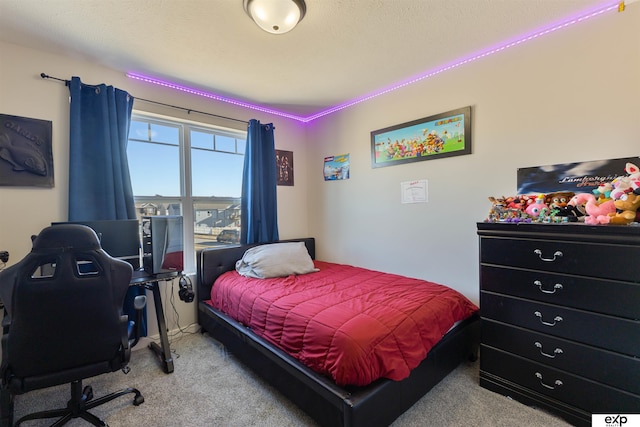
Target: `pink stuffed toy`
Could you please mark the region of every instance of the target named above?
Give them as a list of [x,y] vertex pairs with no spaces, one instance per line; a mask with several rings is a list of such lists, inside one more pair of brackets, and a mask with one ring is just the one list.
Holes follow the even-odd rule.
[[548,205],[544,202],[545,198],[544,195],[540,195],[536,198],[535,203],[530,204],[526,207],[525,211],[530,217],[537,218],[544,212],[549,210]]
[[613,200],[609,200],[601,204],[597,204],[595,195],[588,193],[579,193],[574,196],[572,203],[574,206],[578,204],[585,204],[586,214],[584,222],[591,225],[604,224],[608,224],[611,218],[608,214],[615,213],[616,209]]
[[630,163],[627,163],[625,169],[628,175],[619,177],[612,181],[613,187],[611,193],[611,197],[616,200],[621,198],[622,195],[633,192],[640,194],[640,168],[634,164]]

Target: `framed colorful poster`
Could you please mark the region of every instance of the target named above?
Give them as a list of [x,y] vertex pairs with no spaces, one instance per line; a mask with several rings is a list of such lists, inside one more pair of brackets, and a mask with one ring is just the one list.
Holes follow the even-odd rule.
[[349,154],[343,154],[343,155],[324,157],[324,166],[323,170],[324,180],[327,181],[342,180],[349,179],[350,173],[350,167]]
[[471,107],[469,106],[378,130],[371,132],[371,163],[373,168],[395,165],[467,154],[471,154]]

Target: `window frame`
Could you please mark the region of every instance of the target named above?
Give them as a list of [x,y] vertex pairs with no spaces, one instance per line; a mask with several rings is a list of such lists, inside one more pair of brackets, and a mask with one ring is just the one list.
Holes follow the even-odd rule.
[[[230,128],[226,128],[221,126],[137,110],[133,110],[130,122],[137,121],[178,128],[178,136],[180,191],[180,196],[134,195],[134,199],[138,219],[144,215],[137,206],[147,203],[153,203],[161,200],[164,205],[175,203],[179,204],[184,226],[183,231],[184,255],[184,273],[188,274],[195,273],[196,266],[195,211],[195,205],[211,202],[211,197],[193,196],[192,175],[192,150],[214,151],[244,156],[246,152],[247,131]],[[191,147],[191,135],[192,131],[214,134],[212,150],[200,147]],[[218,135],[235,139],[236,152],[215,149],[215,139]],[[150,135],[146,141],[129,135],[128,141],[136,141],[144,143],[175,146],[175,144],[156,141],[151,141]],[[238,147],[239,140],[245,141],[245,147]],[[241,202],[241,196],[236,199]]]

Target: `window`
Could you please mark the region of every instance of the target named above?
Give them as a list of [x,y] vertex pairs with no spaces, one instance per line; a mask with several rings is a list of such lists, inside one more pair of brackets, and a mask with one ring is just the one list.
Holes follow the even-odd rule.
[[[177,120],[141,113],[133,113],[131,122],[127,152],[133,190],[138,217],[158,215],[181,215],[184,219],[184,265],[186,271],[195,271],[195,254],[198,249],[220,245],[225,245],[237,243],[233,236],[240,236],[240,209],[242,177],[246,142],[246,132],[220,128],[198,123]],[[193,224],[193,228],[187,227],[186,224]]]

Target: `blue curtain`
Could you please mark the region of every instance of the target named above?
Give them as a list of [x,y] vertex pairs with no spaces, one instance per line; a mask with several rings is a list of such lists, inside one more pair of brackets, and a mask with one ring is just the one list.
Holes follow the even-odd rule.
[[79,77],[73,77],[70,83],[71,102],[70,123],[69,194],[69,221],[136,219],[136,213],[126,152],[130,120],[134,99],[127,92],[103,84],[95,86],[82,84]]
[[[136,219],[136,212],[127,157],[128,134],[134,98],[124,91],[104,84],[96,85],[86,85],[77,77],[73,77],[69,84],[71,97],[70,110],[69,198],[68,215],[69,221]],[[123,309],[130,319],[135,319],[135,310],[132,303],[136,295],[145,293],[144,288],[134,286],[129,288]],[[146,335],[146,313],[143,319],[143,334]]]
[[276,171],[276,162],[273,124],[261,125],[258,120],[252,119],[249,123],[244,162],[241,210],[242,219],[241,224],[241,242],[246,243],[261,243],[275,241],[279,239],[277,216]]

